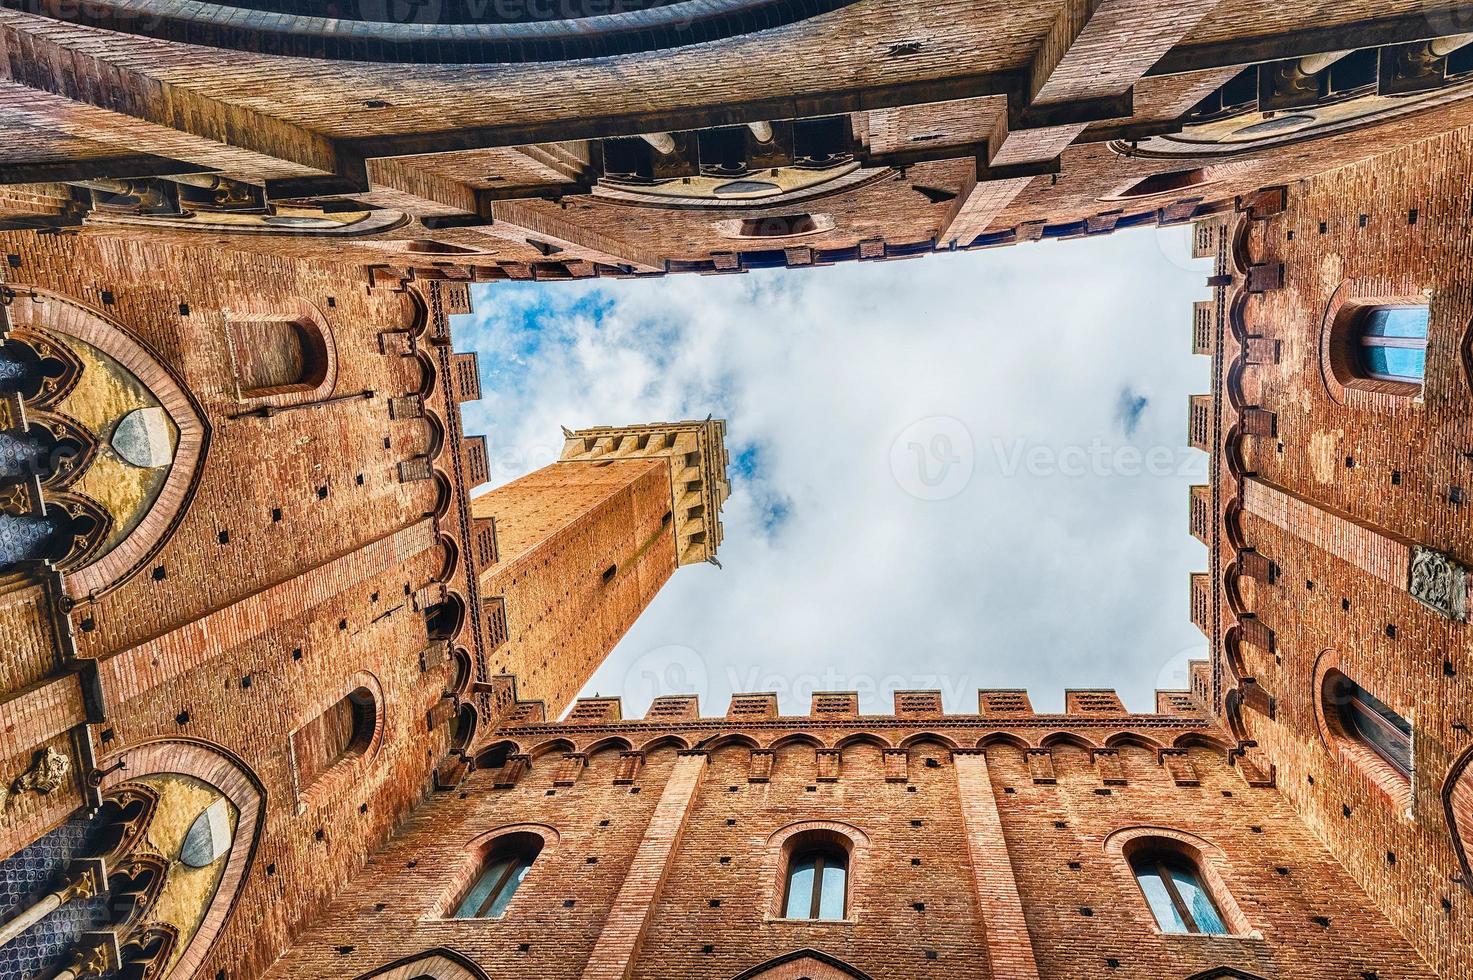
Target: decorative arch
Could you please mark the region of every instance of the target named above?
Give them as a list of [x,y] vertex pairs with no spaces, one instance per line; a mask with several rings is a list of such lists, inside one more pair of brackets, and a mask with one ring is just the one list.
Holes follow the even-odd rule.
[[744,971],[732,980],[789,980],[796,977],[803,977],[812,980],[871,980],[869,975],[823,952],[810,948],[803,948],[773,959]]
[[554,738],[538,744],[530,749],[527,754],[531,760],[535,760],[550,753],[565,753],[577,751],[573,741],[566,738]]
[[[122,537],[107,545],[100,534],[86,549],[69,555],[64,582],[68,596],[77,601],[111,591],[147,565],[176,528],[195,493],[211,433],[203,411],[179,377],[161,356],[122,326],[95,309],[64,296],[41,289],[12,287],[26,302],[12,302],[7,308],[14,338],[45,351],[44,359],[54,359],[63,369],[38,394],[51,409],[62,403],[83,377],[77,352],[60,353],[68,337],[81,342],[81,349],[94,349],[128,374],[155,399],[175,431],[175,445],[165,473],[149,499],[122,525],[109,513],[109,537],[114,527]],[[74,488],[69,494],[79,507],[85,499],[97,511],[102,506]],[[64,495],[47,495],[60,505]]]
[[1202,748],[1221,752],[1225,754],[1232,750],[1232,746],[1221,739],[1206,732],[1187,732],[1177,737],[1172,743],[1172,747],[1181,749]]
[[1256,974],[1252,974],[1230,967],[1217,967],[1194,974],[1186,980],[1264,980],[1264,978]]
[[732,732],[719,735],[707,742],[704,746],[708,752],[714,752],[722,748],[739,747],[750,750],[762,747],[756,739],[744,733]]
[[515,741],[505,740],[484,747],[475,755],[475,764],[477,769],[498,769],[505,765],[511,756],[522,754],[522,749]]
[[1043,748],[1053,748],[1061,746],[1071,746],[1089,752],[1103,747],[1075,732],[1059,731],[1044,736],[1038,744]]
[[427,432],[424,454],[432,461],[436,460],[445,448],[446,430],[444,423],[434,411],[426,409],[421,417]]
[[443,555],[440,567],[435,576],[435,581],[442,582],[452,581],[459,563],[459,548],[454,538],[443,532],[437,532],[436,537],[436,543],[441,550]]
[[856,745],[868,745],[876,747],[882,750],[890,749],[895,747],[890,741],[875,733],[869,732],[857,732],[844,736],[836,741],[833,748],[843,750]]
[[479,726],[479,714],[475,705],[469,701],[461,700],[457,708],[449,751],[459,754],[464,754],[473,742]]
[[687,751],[691,749],[691,745],[688,740],[677,735],[663,735],[653,739],[639,747],[639,752],[649,753],[662,748],[673,748],[677,751]]
[[396,961],[367,974],[361,974],[357,980],[435,980],[489,980],[488,974],[468,958],[448,948],[441,947],[416,954]]
[[962,747],[953,739],[935,732],[927,731],[913,734],[902,738],[896,747],[910,749],[918,744],[926,742],[936,743],[949,750],[954,751]]
[[1123,731],[1111,735],[1106,738],[1104,743],[1106,748],[1117,749],[1123,747],[1135,747],[1145,749],[1154,753],[1162,750],[1165,746],[1157,740],[1140,732],[1132,731]]
[[980,749],[986,749],[999,746],[1008,746],[1026,752],[1033,747],[1025,739],[1015,733],[998,731],[985,735],[978,740],[976,747]]
[[598,752],[608,750],[633,751],[633,743],[628,739],[621,736],[611,736],[595,741],[581,750],[586,756],[591,756]]
[[822,741],[814,735],[804,732],[786,734],[772,741],[766,748],[774,750],[793,745],[805,745],[816,749],[826,747]]
[[199,970],[219,932],[232,913],[252,861],[265,818],[264,788],[245,763],[222,747],[194,739],[168,739],[143,743],[103,757],[92,775],[104,793],[146,777],[180,775],[194,778],[216,789],[235,808],[236,819],[223,870],[192,935],[181,937],[182,947],[175,951],[176,960],[162,978],[188,978]]
[[1447,822],[1455,853],[1461,866],[1465,884],[1473,889],[1473,748],[1469,748],[1454,763],[1450,769],[1442,789],[1442,798]]

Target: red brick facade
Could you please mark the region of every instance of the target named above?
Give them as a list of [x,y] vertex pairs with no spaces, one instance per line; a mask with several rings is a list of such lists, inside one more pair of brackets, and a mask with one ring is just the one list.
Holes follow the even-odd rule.
[[[1473,979],[1473,740],[1469,734],[1473,319],[1467,226],[1473,207],[1473,74],[1462,7],[1404,0],[1290,7],[1245,2],[732,0],[673,25],[684,5],[639,4],[610,21],[574,2],[574,32],[489,19],[429,27],[350,13],[325,34],[313,5],[155,3],[148,19],[101,0],[80,6],[0,2],[0,338],[26,370],[0,374],[0,431],[69,447],[0,482],[0,856],[35,862],[97,807],[121,821],[122,800],[149,800],[150,845],[105,859],[164,867],[172,884],[214,867],[190,903],[151,899],[103,931],[11,945],[23,908],[0,909],[0,977],[22,944],[45,976],[103,977],[121,954],[164,978],[634,978],[1173,977]],[[1155,715],[1129,715],[1112,691],[1068,691],[1065,715],[1036,715],[1025,691],[980,691],[977,715],[945,716],[936,692],[901,692],[891,716],[859,716],[857,695],[826,692],[805,718],[780,718],[773,695],[738,695],[722,718],[701,718],[693,698],[660,699],[643,720],[623,720],[618,700],[573,698],[676,568],[716,556],[727,463],[719,420],[568,432],[560,461],[486,495],[487,442],[463,431],[458,403],[482,394],[475,354],[454,351],[450,317],[470,312],[470,283],[812,267],[1195,222],[1194,254],[1215,259],[1215,298],[1183,313],[1194,350],[1213,360],[1213,391],[1191,398],[1188,443],[1212,454],[1211,482],[1192,489],[1190,532],[1210,545],[1209,568],[1191,578],[1191,615],[1213,646],[1186,692],[1160,692]],[[1370,377],[1361,360],[1362,313],[1375,304],[1428,309],[1425,380]],[[1223,936],[1163,932],[1132,869],[1142,855],[1189,864],[1222,921]],[[841,919],[788,919],[782,891],[797,848],[816,840],[849,863]],[[506,836],[541,848],[503,916],[470,921],[451,914]],[[1347,712],[1349,683],[1408,729],[1378,748]],[[68,901],[117,884],[94,863],[52,860]]]

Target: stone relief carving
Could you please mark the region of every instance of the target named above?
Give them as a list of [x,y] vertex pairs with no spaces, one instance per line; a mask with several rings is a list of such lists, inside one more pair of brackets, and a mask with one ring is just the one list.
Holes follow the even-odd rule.
[[[29,769],[14,780],[9,788],[16,796],[30,791],[43,795],[53,792],[62,786],[71,768],[71,761],[65,756],[50,746],[37,751]],[[0,801],[5,801],[5,795],[0,795]]]
[[1418,601],[1447,617],[1460,621],[1468,621],[1469,587],[1468,570],[1445,553],[1415,545],[1412,554],[1409,575],[1408,592]]

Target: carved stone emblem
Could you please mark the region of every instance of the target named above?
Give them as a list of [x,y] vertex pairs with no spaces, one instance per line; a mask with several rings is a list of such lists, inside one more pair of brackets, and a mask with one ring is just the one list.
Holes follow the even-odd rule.
[[34,791],[39,794],[49,794],[62,786],[71,768],[70,760],[53,748],[49,747],[37,751],[29,769],[13,781],[10,788],[17,794]]
[[1469,609],[1469,583],[1468,570],[1445,553],[1414,545],[1410,567],[1408,589],[1413,598],[1447,617],[1460,621],[1467,621]]

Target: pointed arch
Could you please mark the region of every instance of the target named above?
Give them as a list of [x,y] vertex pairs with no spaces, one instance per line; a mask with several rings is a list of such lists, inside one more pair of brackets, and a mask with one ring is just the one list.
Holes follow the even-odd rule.
[[1087,751],[1097,750],[1102,747],[1089,739],[1075,732],[1063,731],[1058,731],[1045,736],[1040,741],[1040,747],[1047,748],[1052,748],[1060,746],[1071,746]]
[[722,734],[706,742],[705,747],[708,752],[714,752],[721,748],[736,747],[745,748],[749,750],[757,749],[761,747],[756,739],[745,733],[732,732]]
[[522,749],[516,742],[509,740],[502,740],[483,747],[475,754],[475,764],[477,769],[498,769],[505,765],[510,756],[521,754]]
[[538,744],[530,749],[527,754],[534,761],[539,758],[550,753],[564,753],[576,751],[574,743],[566,738],[554,738]]
[[116,588],[148,564],[179,524],[196,491],[212,433],[202,408],[177,374],[159,354],[118,323],[101,312],[65,296],[40,289],[15,286],[14,293],[30,297],[30,302],[10,304],[6,311],[18,339],[49,338],[49,349],[67,345],[63,337],[80,342],[77,349],[97,351],[146,389],[167,416],[178,436],[164,476],[125,534],[106,548],[86,555],[83,565],[67,572],[63,582],[72,599],[94,598]]
[[1452,766],[1442,789],[1442,796],[1448,827],[1456,854],[1461,866],[1465,883],[1473,888],[1473,748],[1469,748]]
[[1111,735],[1105,739],[1105,747],[1113,749],[1128,746],[1142,748],[1153,752],[1158,752],[1165,747],[1158,741],[1142,733],[1133,731],[1123,731]]
[[832,956],[812,948],[803,948],[783,955],[751,968],[737,975],[733,980],[776,980],[799,976],[810,978],[814,980],[871,980],[869,975]]
[[673,747],[678,751],[688,751],[691,747],[687,740],[677,735],[663,735],[651,740],[640,747],[638,751],[649,753],[661,748]]
[[581,750],[587,757],[599,752],[612,749],[623,751],[633,751],[633,743],[627,738],[620,736],[611,736],[595,741]]
[[844,736],[836,741],[833,747],[841,750],[857,745],[871,745],[882,750],[890,749],[895,747],[890,741],[875,733],[869,732],[857,732]]
[[1187,732],[1177,737],[1173,743],[1172,748],[1202,748],[1225,753],[1231,751],[1232,747],[1225,741],[1209,733],[1208,732]]
[[909,749],[922,742],[934,742],[950,750],[955,750],[961,747],[954,739],[935,732],[926,731],[913,734],[901,739],[897,747]]
[[797,732],[784,735],[774,740],[767,747],[774,750],[792,745],[806,745],[816,749],[825,747],[824,743],[817,737],[805,732]]
[[435,980],[489,980],[488,974],[467,957],[448,948],[440,947],[410,956],[389,964],[375,971],[360,975],[356,980],[419,980],[426,977]]
[[1217,967],[1194,974],[1186,980],[1264,980],[1264,978],[1256,974],[1247,973],[1231,967]]
[[244,762],[221,746],[195,739],[164,739],[129,747],[99,760],[97,772],[101,772],[101,790],[106,793],[123,784],[158,777],[186,776],[211,786],[223,796],[236,811],[236,824],[223,855],[226,862],[213,893],[202,897],[204,905],[197,927],[190,935],[178,937],[182,946],[170,971],[172,977],[190,977],[199,969],[220,930],[230,917],[253,860],[265,820],[264,787]]
[[980,749],[985,749],[1000,746],[1009,746],[1025,752],[1033,747],[1025,739],[1013,732],[1000,732],[990,733],[981,737],[978,741],[976,747]]

